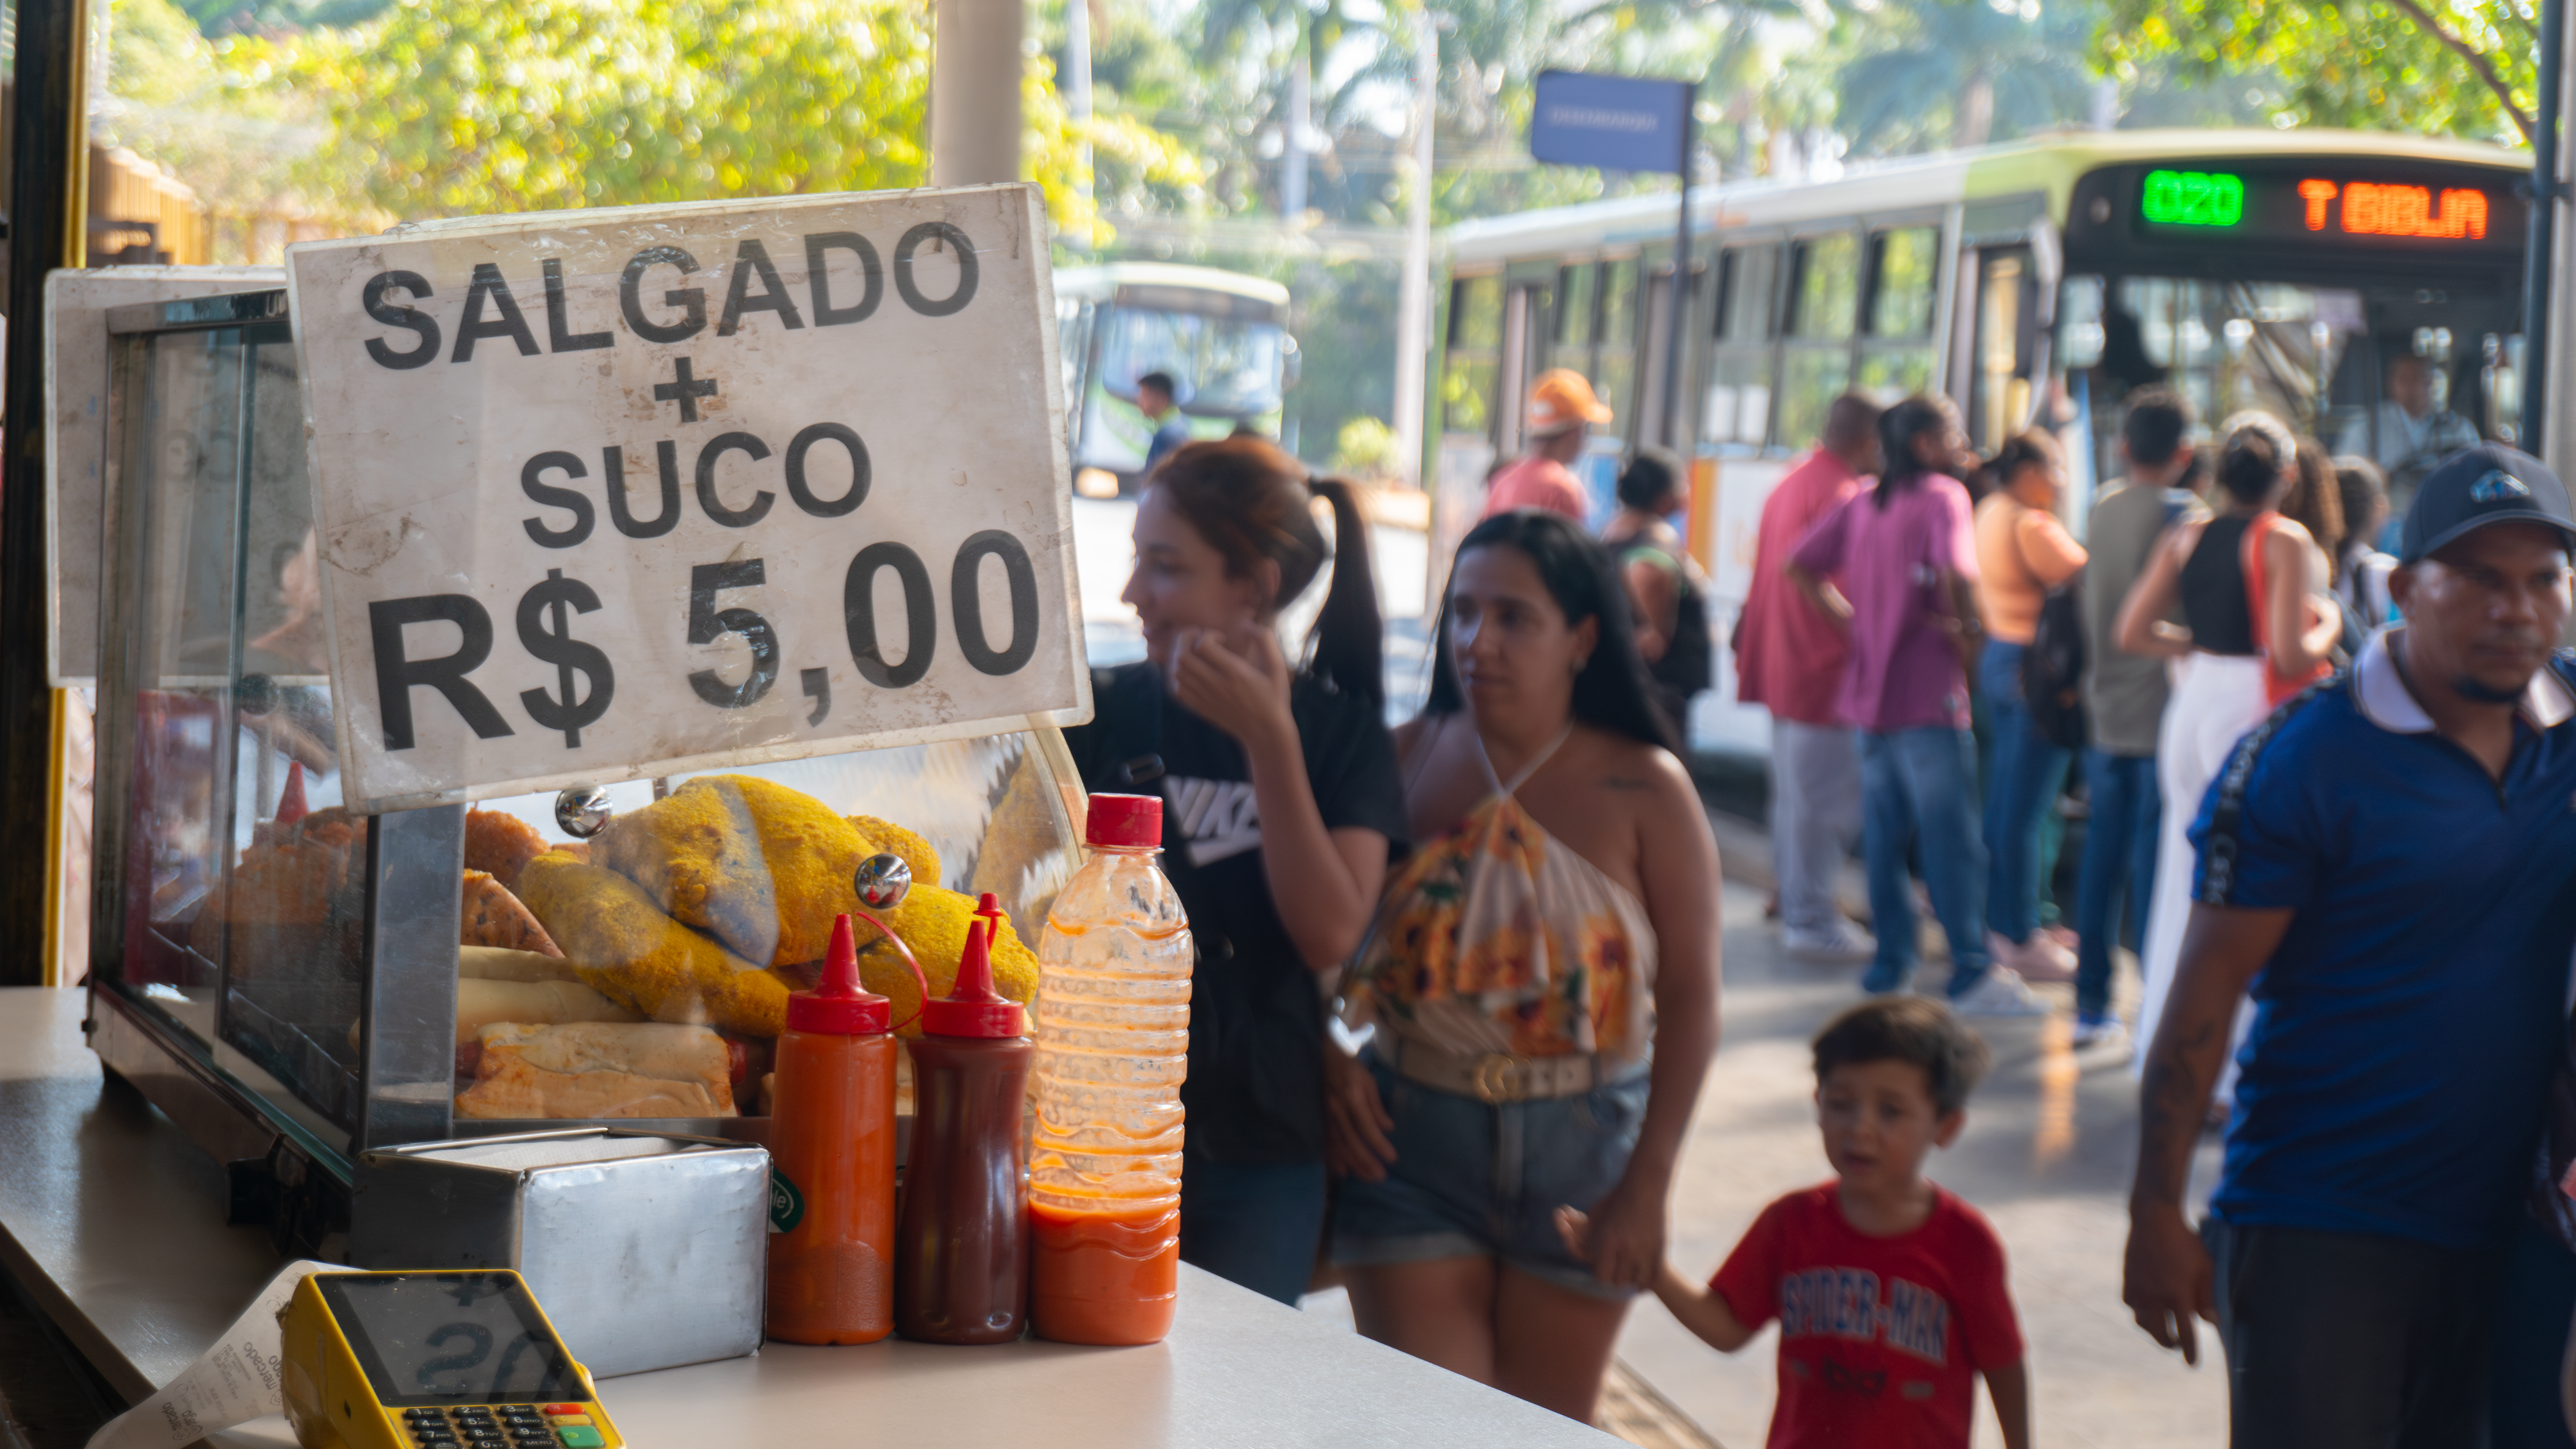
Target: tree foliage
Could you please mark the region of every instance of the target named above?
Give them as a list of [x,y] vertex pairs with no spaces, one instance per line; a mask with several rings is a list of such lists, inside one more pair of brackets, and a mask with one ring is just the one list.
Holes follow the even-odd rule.
[[2110,74],[2129,82],[2145,71],[2165,66],[2185,81],[2240,90],[2279,126],[2312,125],[2450,135],[2504,141],[2526,139],[2533,111],[2538,0],[2106,0],[2094,57]]

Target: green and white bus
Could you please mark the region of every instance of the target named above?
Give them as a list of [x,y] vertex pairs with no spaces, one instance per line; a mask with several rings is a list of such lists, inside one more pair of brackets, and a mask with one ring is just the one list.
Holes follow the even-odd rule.
[[[2143,131],[2074,133],[1860,167],[1827,182],[1728,184],[1697,194],[1677,417],[1663,408],[1676,218],[1671,194],[1632,197],[1461,224],[1449,231],[1429,414],[1438,421],[1435,559],[1475,516],[1487,467],[1521,449],[1518,399],[1536,372],[1560,365],[1584,372],[1616,411],[1605,454],[1661,442],[1695,459],[1690,540],[1713,576],[1721,640],[1746,594],[1758,515],[1772,485],[1813,442],[1830,399],[1851,388],[1888,400],[1921,388],[1951,395],[1981,450],[2032,424],[2058,429],[2076,463],[2068,521],[2080,531],[2095,480],[2115,475],[2119,399],[2132,388],[2162,382],[2192,398],[2207,426],[2239,407],[2264,407],[2341,450],[2378,456],[2403,492],[2424,465],[2408,442],[2427,430],[2384,389],[2396,357],[2422,358],[2436,409],[2448,409],[2483,436],[2511,439],[2518,414],[2528,155],[2478,144],[2339,131]],[[1728,672],[1693,720],[1700,745],[1760,751],[1767,736],[1761,711],[1736,707]]]
[[1065,378],[1070,451],[1079,487],[1091,496],[1131,490],[1143,467],[1155,427],[1136,406],[1136,381],[1158,370],[1176,379],[1180,411],[1197,437],[1224,436],[1242,425],[1275,437],[1279,434],[1285,388],[1295,381],[1298,348],[1287,330],[1290,292],[1275,281],[1214,269],[1159,263],[1120,262],[1056,270],[1054,281]]

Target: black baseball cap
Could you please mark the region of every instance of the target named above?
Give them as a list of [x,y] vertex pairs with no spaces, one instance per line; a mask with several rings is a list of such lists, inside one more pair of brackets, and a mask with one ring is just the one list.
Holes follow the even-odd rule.
[[2540,523],[2561,531],[2576,549],[2576,510],[2572,510],[2568,492],[2556,474],[2537,458],[2500,444],[2486,442],[2450,456],[2423,479],[2402,523],[2399,562],[2410,565],[2474,530],[2493,523],[2518,521]]

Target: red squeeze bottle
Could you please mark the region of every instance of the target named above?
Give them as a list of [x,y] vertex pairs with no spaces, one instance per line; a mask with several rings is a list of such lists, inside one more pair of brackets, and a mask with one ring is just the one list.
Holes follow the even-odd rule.
[[895,1266],[896,1327],[907,1338],[950,1344],[992,1344],[1018,1339],[1025,1325],[1028,1263],[1024,1205],[1025,1149],[1023,1102],[1034,1045],[1026,1038],[1023,1008],[993,990],[989,945],[1003,925],[994,894],[984,893],[969,932],[951,994],[926,1003],[920,1035],[908,1044],[914,1069],[915,1119],[902,1196]]
[[808,1344],[870,1343],[892,1330],[892,1280],[889,1270],[895,1223],[895,1052],[888,999],[861,988],[850,917],[838,917],[818,987],[789,995],[784,1032],[777,1041],[773,1094],[771,1215],[764,1331],[769,1338]]

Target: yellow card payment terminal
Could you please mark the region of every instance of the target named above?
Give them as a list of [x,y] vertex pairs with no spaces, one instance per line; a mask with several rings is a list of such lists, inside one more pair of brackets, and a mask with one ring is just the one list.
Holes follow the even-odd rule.
[[620,1449],[624,1442],[596,1401],[587,1372],[567,1351],[516,1271],[472,1271],[315,1273],[304,1279],[281,1314],[284,1406],[303,1449]]

